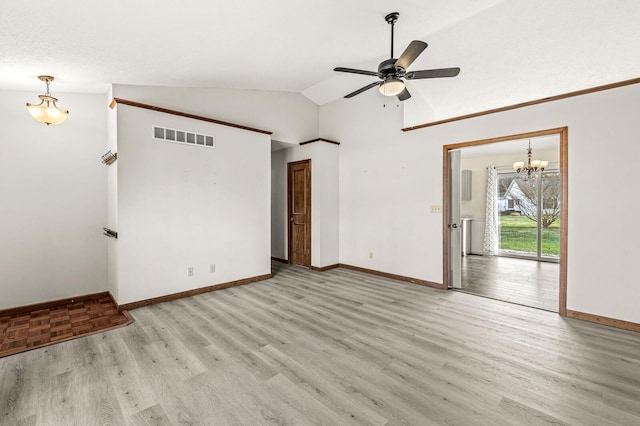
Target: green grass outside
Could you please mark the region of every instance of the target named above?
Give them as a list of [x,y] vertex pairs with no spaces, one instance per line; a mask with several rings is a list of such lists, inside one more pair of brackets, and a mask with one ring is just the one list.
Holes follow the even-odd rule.
[[[537,235],[537,224],[533,221],[523,216],[499,216],[500,236],[500,249],[504,250],[533,253],[537,251],[536,243]],[[542,255],[559,256],[560,225],[558,220],[547,228],[542,228]]]

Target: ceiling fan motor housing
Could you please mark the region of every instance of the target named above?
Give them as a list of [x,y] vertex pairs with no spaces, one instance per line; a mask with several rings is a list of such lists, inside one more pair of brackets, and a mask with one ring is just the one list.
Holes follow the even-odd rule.
[[378,73],[384,78],[395,75],[399,72],[402,68],[396,66],[397,59],[391,58],[380,63],[378,67]]

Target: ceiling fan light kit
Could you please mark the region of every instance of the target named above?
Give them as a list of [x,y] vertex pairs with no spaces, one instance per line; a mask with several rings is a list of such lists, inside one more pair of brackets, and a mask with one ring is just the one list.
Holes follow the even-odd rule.
[[412,96],[407,89],[403,79],[411,80],[433,78],[454,77],[459,74],[460,68],[452,68],[423,70],[407,72],[408,68],[415,60],[426,48],[428,44],[419,40],[413,40],[398,59],[394,58],[394,28],[399,16],[399,12],[393,12],[385,15],[385,21],[391,25],[391,57],[379,64],[377,72],[349,68],[339,67],[334,68],[334,71],[378,77],[381,81],[372,83],[346,95],[345,98],[350,98],[374,87],[379,86],[380,93],[385,96],[397,96],[400,101],[408,100]]
[[389,78],[382,83],[379,88],[380,93],[386,96],[397,96],[405,89],[405,85],[403,81],[399,79],[395,78]]

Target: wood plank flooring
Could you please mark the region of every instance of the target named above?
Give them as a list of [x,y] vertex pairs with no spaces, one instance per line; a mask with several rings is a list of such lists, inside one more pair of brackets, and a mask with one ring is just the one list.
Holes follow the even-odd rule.
[[559,264],[551,262],[541,262],[532,260],[516,258],[493,256],[468,255],[462,257],[462,286],[460,290],[481,296],[551,311],[558,312],[559,302]]
[[123,328],[0,359],[0,424],[5,425],[151,425],[264,425],[268,424],[383,425],[536,425],[540,424],[581,425],[640,425],[640,334],[560,317],[556,314],[456,292],[438,290],[340,268],[320,273],[275,262],[273,279],[133,310],[134,324]]

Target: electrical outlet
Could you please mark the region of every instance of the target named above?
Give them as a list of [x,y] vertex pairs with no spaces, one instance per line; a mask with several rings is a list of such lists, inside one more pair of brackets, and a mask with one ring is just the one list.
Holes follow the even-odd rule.
[[215,264],[210,264],[210,273],[214,273],[215,271]]
[[442,206],[438,205],[431,205],[431,213],[437,214],[442,213]]
[[369,252],[369,259],[373,259],[373,252]]
[[188,267],[188,276],[190,276],[190,277],[194,275],[194,268],[192,267]]

